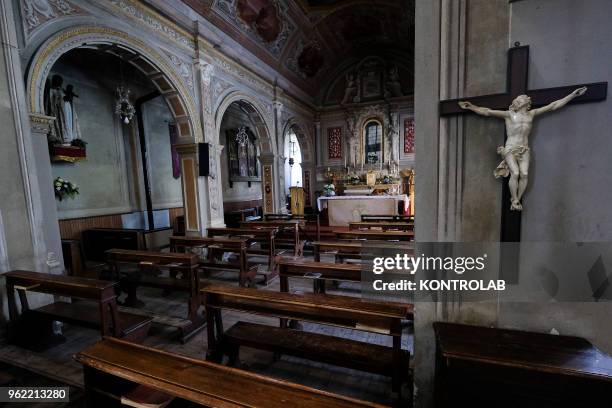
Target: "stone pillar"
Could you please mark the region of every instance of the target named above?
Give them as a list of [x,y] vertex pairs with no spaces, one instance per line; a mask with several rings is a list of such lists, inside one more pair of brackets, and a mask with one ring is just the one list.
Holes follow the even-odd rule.
[[[277,100],[273,102],[274,122],[274,132],[277,149],[273,165],[275,170],[272,175],[274,188],[276,190],[275,197],[275,210],[284,212],[285,207],[284,181],[284,159],[280,160],[280,156],[284,156],[284,145],[283,122],[282,118],[284,110],[284,104]],[[283,91],[279,88],[277,88],[277,95]],[[281,181],[281,174],[283,179]]]
[[35,182],[38,188],[38,194],[32,195],[32,199],[39,199],[41,203],[33,203],[34,206],[40,206],[40,217],[31,217],[32,221],[36,223],[33,239],[37,270],[57,274],[62,274],[64,270],[61,241],[55,195],[53,188],[53,176],[48,147],[47,136],[50,126],[55,118],[37,114],[30,114],[32,153],[32,157],[25,160],[35,162],[35,168],[30,168],[31,172],[25,176]]
[[198,182],[199,187],[198,204],[201,222],[200,226],[201,234],[206,235],[205,229],[210,226],[215,227],[225,227],[224,219],[223,202],[220,177],[221,173],[220,162],[220,157],[223,147],[218,144],[218,136],[216,132],[213,108],[212,87],[211,85],[214,77],[215,67],[199,58],[199,49],[194,62],[198,84],[199,95],[201,104],[200,112],[203,129],[204,141],[209,144],[209,170],[210,172],[208,177],[199,177]]

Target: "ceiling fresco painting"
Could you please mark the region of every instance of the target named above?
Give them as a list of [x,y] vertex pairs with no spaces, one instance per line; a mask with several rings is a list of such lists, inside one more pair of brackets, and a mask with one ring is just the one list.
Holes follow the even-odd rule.
[[[379,0],[375,1],[353,0],[213,0],[209,8],[193,6],[199,0],[182,0],[229,36],[240,43],[265,63],[285,76],[303,90],[313,95],[319,93],[321,86],[330,86],[347,73],[338,67],[351,63],[356,64],[366,56],[373,55],[392,60],[389,65],[397,65],[401,74],[411,74],[414,46],[414,0]],[[401,78],[403,89],[410,87],[412,83]]]

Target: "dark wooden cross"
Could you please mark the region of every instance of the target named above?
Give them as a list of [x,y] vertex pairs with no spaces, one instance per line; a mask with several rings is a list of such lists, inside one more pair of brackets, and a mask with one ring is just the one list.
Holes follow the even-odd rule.
[[[586,93],[572,100],[570,104],[602,101],[606,99],[607,93],[607,82],[594,83],[573,85],[546,89],[528,90],[528,80],[529,46],[517,46],[508,50],[507,75],[507,89],[505,93],[440,101],[440,114],[444,116],[470,113],[469,111],[459,108],[458,101],[469,101],[475,105],[497,110],[507,110],[513,99],[522,94],[527,94],[531,99],[532,108],[541,107],[566,96],[576,89],[584,86],[588,87]],[[510,192],[507,185],[508,181],[506,177],[502,191],[502,224],[500,242],[519,242],[521,230],[521,211],[510,211]]]

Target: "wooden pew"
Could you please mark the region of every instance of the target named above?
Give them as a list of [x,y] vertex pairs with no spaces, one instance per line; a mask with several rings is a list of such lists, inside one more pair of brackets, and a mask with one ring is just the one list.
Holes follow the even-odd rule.
[[360,230],[354,231],[335,231],[336,238],[339,239],[366,240],[393,241],[412,241],[415,235],[413,231],[378,231],[370,230],[364,231]]
[[[247,258],[247,248],[248,238],[240,237],[227,238],[219,237],[201,237],[191,236],[187,237],[170,237],[170,248],[171,252],[184,252],[188,249],[197,248],[206,248],[210,249],[208,261],[199,261],[199,268],[206,271],[217,270],[227,270],[238,271],[240,286],[250,286],[254,285],[254,277],[256,276],[258,267],[256,264],[252,265],[248,265]],[[238,254],[238,263],[217,263],[213,262],[213,257],[215,252],[229,252]]]
[[361,214],[361,221],[366,222],[406,222],[410,222],[414,223],[414,215],[379,215]]
[[437,407],[455,407],[459,406],[482,407],[502,406],[507,407],[559,407],[598,406],[609,399],[612,388],[612,356],[603,353],[583,338],[446,323],[437,322],[433,324],[436,337],[435,399]]
[[[257,221],[245,222],[241,223],[241,228],[257,229],[268,228],[276,228],[280,231],[286,231],[290,233],[292,237],[288,244],[294,249],[294,256],[302,256],[303,253],[304,243],[300,238],[300,228],[306,225],[305,219],[283,219],[281,220]],[[280,243],[285,243],[285,241],[280,239],[277,235],[276,241],[277,249]]]
[[[236,362],[241,345],[252,347],[388,376],[392,378],[394,389],[398,391],[402,382],[409,378],[409,353],[401,348],[402,319],[408,319],[412,313],[412,305],[369,301],[359,298],[318,294],[295,294],[209,284],[202,288],[207,317],[208,344],[207,359],[219,362],[223,354],[229,354],[231,362]],[[392,336],[393,347],[389,347],[286,328],[243,322],[239,322],[224,332],[221,314],[222,309],[279,317],[284,321],[288,319],[342,327]]]
[[372,255],[371,249],[386,249],[391,248],[395,249],[399,248],[403,251],[414,252],[414,244],[405,242],[397,243],[391,243],[387,241],[368,240],[367,242],[356,240],[347,240],[345,241],[336,240],[332,241],[315,241],[312,243],[314,250],[314,260],[320,262],[321,253],[327,253],[335,255],[336,263],[341,263],[346,259],[361,259]]
[[362,266],[355,264],[329,263],[305,260],[302,258],[279,258],[277,261],[280,279],[280,288],[281,292],[289,292],[289,278],[296,278],[309,279],[313,280],[313,292],[318,293],[325,293],[325,281],[329,280],[334,281],[338,281],[361,282],[361,278]]
[[[56,344],[64,340],[62,336],[52,335],[51,322],[55,320],[100,330],[102,336],[111,336],[122,337],[132,341],[142,341],[148,332],[152,319],[134,314],[117,311],[115,282],[84,278],[24,271],[12,271],[5,273],[8,306],[12,332],[10,336],[15,342],[30,348],[44,348],[52,344]],[[30,308],[27,297],[27,291],[49,294],[87,300],[73,302],[59,301],[34,309]],[[39,319],[48,323],[35,328],[37,323],[29,321],[31,316],[35,321]],[[19,316],[15,296],[15,289],[19,296],[21,311]],[[19,318],[27,315],[22,323]],[[41,347],[37,347],[36,343],[40,343]]]
[[[184,342],[203,328],[204,320],[197,312],[201,304],[200,287],[200,280],[198,274],[199,257],[195,254],[160,252],[140,251],[117,249],[107,250],[107,263],[115,279],[120,281],[120,288],[126,290],[128,296],[125,302],[125,306],[143,306],[142,302],[137,298],[136,293],[139,286],[153,287],[168,290],[178,290],[188,293],[188,304],[187,323],[179,328],[180,339]],[[157,272],[161,269],[167,269],[170,275],[166,277],[152,276],[148,272],[152,270]],[[138,270],[122,268],[126,264],[134,264],[138,265]],[[181,278],[177,277],[180,272]]]
[[356,408],[361,407],[384,408],[380,405],[323,391],[296,384],[228,367],[110,338],[107,338],[75,354],[74,359],[83,365],[86,400],[87,407],[120,407],[122,398],[129,397],[137,387],[145,391],[145,396],[147,390],[160,392],[172,400],[171,406],[195,406],[227,408],[284,408],[288,407],[303,408]]
[[106,262],[106,250],[114,249],[146,250],[146,243],[142,229],[124,229],[102,228],[95,228],[82,231],[83,246],[85,257],[89,261]]
[[411,231],[414,230],[414,223],[405,222],[399,221],[361,221],[359,222],[349,222],[349,230],[381,230],[385,231],[390,230]]
[[[208,228],[207,233],[208,237],[228,236],[229,237],[248,237],[247,248],[247,254],[263,255],[267,255],[269,259],[268,266],[268,270],[274,275],[275,267],[274,261],[276,253],[275,244],[275,238],[278,231],[278,228],[256,229],[249,229],[247,232],[245,229],[237,228]],[[250,248],[251,243],[259,243],[262,249]]]

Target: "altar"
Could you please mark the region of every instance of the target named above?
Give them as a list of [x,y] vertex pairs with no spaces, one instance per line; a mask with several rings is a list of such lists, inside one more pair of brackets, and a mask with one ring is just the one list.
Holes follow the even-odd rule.
[[381,215],[398,215],[398,203],[401,202],[404,209],[404,213],[407,214],[409,207],[409,200],[408,195],[403,195],[355,196],[346,196],[318,197],[317,202],[319,212],[326,208],[328,212],[329,226],[348,226],[349,222],[360,221],[362,214]]

